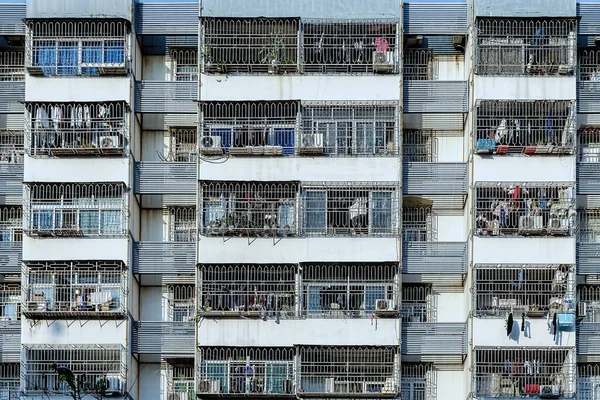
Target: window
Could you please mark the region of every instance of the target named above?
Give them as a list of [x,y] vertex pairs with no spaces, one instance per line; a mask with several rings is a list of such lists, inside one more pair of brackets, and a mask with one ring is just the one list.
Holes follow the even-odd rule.
[[172,60],[172,72],[174,81],[198,81],[198,62],[197,51],[193,49],[172,49],[170,52],[170,56]]
[[435,241],[437,238],[436,221],[436,217],[433,213],[431,207],[416,208],[414,207],[403,207],[403,221],[402,225],[403,231],[403,240],[406,241],[418,242]]
[[403,143],[402,152],[403,162],[435,162],[437,159],[437,138],[432,130],[415,130],[405,129],[402,133]]

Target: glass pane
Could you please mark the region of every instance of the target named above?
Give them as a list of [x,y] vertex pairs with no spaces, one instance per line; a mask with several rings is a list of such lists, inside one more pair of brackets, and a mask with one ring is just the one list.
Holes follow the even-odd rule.
[[99,234],[99,221],[98,217],[99,213],[97,210],[82,210],[79,214],[79,226],[82,232],[86,235]]
[[306,206],[305,216],[306,220],[305,223],[306,231],[309,233],[326,233],[326,217],[327,195],[326,191],[308,191],[306,194],[306,198],[305,202]]
[[100,230],[102,234],[114,234],[112,235],[120,234],[122,231],[121,210],[105,210],[101,212]]
[[372,199],[373,203],[372,208],[373,222],[372,220],[373,233],[391,233],[392,229],[392,192],[372,192]]

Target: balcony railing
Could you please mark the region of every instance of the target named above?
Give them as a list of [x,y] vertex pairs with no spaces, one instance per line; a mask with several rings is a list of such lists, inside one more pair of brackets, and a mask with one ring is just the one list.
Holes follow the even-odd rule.
[[406,363],[402,362],[401,389],[401,399],[437,399],[437,372],[433,367],[431,363]]
[[480,236],[527,236],[556,235],[569,236],[573,234],[576,223],[575,213],[574,190],[572,183],[533,183],[477,182],[475,190],[475,202],[476,226],[475,235]]
[[133,272],[137,274],[195,274],[196,243],[160,242],[143,242],[134,242],[133,255]]
[[555,313],[574,313],[576,300],[574,268],[570,265],[481,265],[477,264],[475,268],[473,287],[473,307],[474,315],[478,317],[487,317],[504,318],[507,313],[522,312],[526,314],[528,318],[543,317]]
[[166,392],[168,398],[186,400],[191,400],[196,398],[195,381],[195,373],[194,358],[172,358],[167,360],[167,366],[166,370],[167,376],[167,387]]
[[121,396],[127,392],[126,383],[127,370],[126,363],[126,351],[122,346],[98,344],[93,346],[81,345],[60,346],[46,345],[26,345],[23,349],[23,356],[21,363],[22,390],[26,396],[42,396],[48,393],[69,396],[71,392],[67,380],[61,378],[55,368],[65,367],[71,370],[75,378],[75,382],[80,389],[82,394],[93,393],[98,393],[100,388],[104,388],[104,395]]
[[529,155],[560,154],[572,154],[575,146],[576,120],[576,110],[575,101],[518,101],[496,100],[480,100],[477,104],[476,126],[477,136],[475,146],[475,151],[480,154],[489,154],[504,155],[508,153],[523,153]]
[[578,377],[577,378],[577,398],[581,400],[594,400],[594,397],[597,397],[598,387],[598,376],[600,376],[600,365],[597,363],[578,363],[577,368]]
[[600,327],[600,302],[600,286],[592,284],[584,284],[578,286],[578,315],[581,319],[581,326],[591,323],[595,327]]
[[436,322],[437,316],[437,310],[438,306],[437,301],[437,297],[432,291],[430,285],[424,284],[409,284],[402,284],[402,294],[401,313],[400,315],[403,323],[415,323]]
[[126,187],[120,183],[77,184],[47,184],[35,183],[27,185],[27,204],[25,208],[26,233],[31,236],[59,236],[70,237],[91,236],[123,236],[127,231]]
[[169,146],[168,153],[166,156],[166,161],[173,162],[196,162],[198,157],[197,136],[198,136],[196,128],[190,128],[187,127],[183,128],[171,128],[169,134]]
[[91,262],[87,263],[79,262],[50,262],[46,263],[27,263],[23,273],[24,281],[23,291],[25,303],[23,310],[23,315],[32,320],[69,318],[98,319],[120,319],[125,317],[127,306],[127,274],[122,263],[108,262]]
[[133,352],[139,354],[154,354],[177,355],[193,355],[195,346],[195,331],[194,322],[161,322],[135,321],[133,331]]
[[21,317],[21,285],[16,283],[0,283],[0,321],[18,321]]
[[27,141],[27,152],[32,156],[43,156],[48,155],[57,157],[64,156],[117,155],[122,155],[128,146],[129,118],[129,107],[124,102],[110,102],[101,104],[75,103],[64,104],[30,103],[26,106],[25,134]]
[[462,363],[467,353],[467,327],[465,323],[419,323],[411,322],[402,324],[402,357],[408,360],[421,361],[433,361],[441,363]]
[[20,273],[21,269],[22,243],[22,212],[21,207],[0,207],[0,274]]
[[0,163],[15,163],[20,164],[24,162],[24,130],[0,129]]
[[31,75],[48,76],[81,76],[114,75],[126,74],[128,69],[131,55],[130,50],[130,30],[129,23],[123,20],[97,20],[58,21],[34,20],[27,22],[26,51],[25,64],[28,71]]
[[198,53],[196,49],[186,48],[172,48],[169,54],[172,61],[171,69],[172,73],[172,80],[177,81],[198,81]]
[[522,395],[535,398],[574,398],[576,391],[576,370],[575,349],[541,348],[532,347],[524,348],[496,348],[476,347],[474,351],[474,368],[473,375],[475,391],[474,395],[478,398],[503,397],[518,397]]
[[577,61],[577,19],[548,19],[536,20],[518,19],[478,18],[476,25],[476,48],[475,65],[477,74],[491,76],[571,75],[575,73]]
[[409,49],[404,49],[403,68],[403,80],[433,80],[433,54],[431,50]]
[[20,363],[4,363],[0,362],[0,394],[3,400],[15,400],[19,398],[20,380]]
[[0,51],[0,82],[9,81],[23,81],[25,78],[24,57],[24,53],[21,51]]

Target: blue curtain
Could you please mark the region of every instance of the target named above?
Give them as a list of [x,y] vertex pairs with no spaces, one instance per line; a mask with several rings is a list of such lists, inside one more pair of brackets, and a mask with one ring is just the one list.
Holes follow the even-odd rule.
[[282,153],[284,156],[289,155],[294,155],[294,136],[295,128],[274,128],[274,145],[282,147]]
[[[88,42],[83,44],[82,49],[82,63],[89,64],[98,65],[102,63],[102,54],[103,50],[101,42]],[[97,67],[85,67],[81,69],[83,75],[98,75],[99,73]]]
[[203,367],[204,371],[204,375],[207,380],[218,380],[220,383],[222,389],[221,393],[228,393],[227,376],[227,363],[207,363],[205,362]]
[[288,366],[285,364],[276,364],[266,363],[266,393],[271,393],[284,394],[284,388],[283,381],[288,378],[288,372],[287,374]]
[[98,234],[99,221],[98,220],[98,210],[82,210],[79,214],[79,226],[82,232],[87,235],[94,234]]
[[231,147],[233,130],[230,128],[224,128],[220,129],[217,129],[211,130],[211,136],[221,137],[221,142],[222,148],[223,148],[227,149]]
[[373,218],[372,225],[374,233],[391,233],[392,227],[392,192],[372,192],[372,214]]
[[305,191],[306,206],[305,213],[305,225],[307,233],[326,233],[326,219],[327,193],[324,191]]
[[[288,232],[295,233],[295,222],[294,207],[289,204],[284,204],[279,206],[279,222],[278,220],[279,233],[282,234]],[[289,228],[285,229],[287,225]]]
[[0,241],[10,241],[11,239],[11,231],[9,230],[1,230],[0,233]]
[[101,216],[100,227],[101,233],[106,234],[113,234],[115,235],[121,233],[122,229],[121,222],[121,210],[106,210],[101,212]]
[[59,43],[58,54],[58,66],[57,75],[78,75],[78,66],[79,62],[78,57],[78,45],[75,43]]
[[[40,230],[40,231],[47,230],[52,230],[54,227],[54,210],[33,210],[33,229]],[[60,214],[56,214],[57,221],[57,225],[60,226]]]
[[42,72],[46,75],[56,75],[57,72],[56,67],[56,50],[55,43],[52,42],[50,43],[40,45],[38,52],[37,63],[38,66],[42,67]]
[[321,287],[317,286],[309,286],[307,293],[307,310],[309,315],[317,315],[321,314],[323,310],[320,295]]
[[385,287],[381,286],[365,286],[365,311],[375,311],[375,304],[377,299],[386,299],[385,295],[386,291],[385,292]]
[[104,64],[123,64],[125,61],[125,49],[123,43],[105,43],[104,54]]

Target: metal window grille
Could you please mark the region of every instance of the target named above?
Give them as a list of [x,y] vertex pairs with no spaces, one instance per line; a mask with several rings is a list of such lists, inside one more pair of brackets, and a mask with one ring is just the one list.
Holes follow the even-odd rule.
[[433,54],[431,50],[426,50],[404,49],[403,68],[403,80],[433,80]]
[[[0,321],[13,321],[20,320],[21,316],[21,285],[9,283],[4,284],[0,283]],[[1,367],[4,364],[0,364]]]
[[169,237],[169,241],[174,242],[196,242],[196,216],[197,212],[195,207],[170,207],[166,209],[168,217]]
[[60,379],[58,373],[52,368],[53,364],[70,369],[74,373],[76,386],[81,389],[82,393],[95,392],[100,387],[106,387],[105,394],[121,395],[125,393],[126,371],[126,350],[120,346],[99,344],[94,346],[74,345],[69,347],[37,346],[25,346],[21,363],[21,378],[23,391],[27,395],[67,395],[71,392],[65,379]]
[[529,101],[497,100],[482,100],[477,102],[476,129],[477,133],[476,152],[494,152],[498,154],[505,154],[509,152],[524,152],[529,155],[555,153],[572,153],[575,144],[576,122],[576,110],[575,101]]
[[577,212],[577,218],[578,240],[581,242],[600,242],[600,209],[579,209]]
[[401,314],[403,322],[416,322],[420,323],[429,322],[435,322],[437,318],[437,298],[432,292],[431,286],[420,284],[406,284],[402,286],[402,303]]
[[26,185],[26,205],[24,210],[25,230],[28,235],[39,236],[121,236],[126,234],[127,226],[126,187],[121,183],[67,184],[51,184],[33,183]]
[[578,363],[577,368],[578,375],[577,384],[577,398],[581,400],[595,400],[600,394],[600,364],[596,363]]
[[196,398],[195,383],[194,385],[195,375],[194,359],[170,359],[166,362],[167,380],[167,386],[166,391],[168,400],[192,400]]
[[177,81],[198,81],[198,54],[196,49],[172,49],[170,52],[170,57],[172,61],[172,80]]
[[274,73],[293,72],[297,70],[298,57],[299,19],[274,19],[266,18],[244,19],[201,18],[201,63],[204,73],[227,73],[236,72],[259,73]]
[[476,73],[480,75],[512,76],[517,75],[570,75],[575,72],[577,64],[577,21],[573,19],[538,19],[534,20],[522,19],[488,18],[479,18],[476,23]]
[[25,76],[24,59],[24,53],[21,51],[0,51],[0,81],[23,81]]
[[400,42],[400,31],[397,20],[347,20],[343,21],[321,20],[305,20],[302,25],[302,66],[304,72],[327,73],[370,73],[375,72],[398,73],[399,60],[398,52],[401,47]]
[[297,286],[299,277],[297,265],[204,265],[200,266],[199,285],[199,296],[203,316],[220,315],[235,315],[249,317],[263,317],[294,318],[299,312]]
[[194,319],[196,315],[195,310],[196,289],[195,285],[176,284],[176,285],[166,285],[166,291],[168,310],[168,316],[170,321],[189,321]]
[[516,397],[522,395],[539,396],[545,394],[550,397],[573,398],[575,394],[576,369],[575,350],[566,348],[536,348],[532,347],[524,348],[490,348],[480,347],[474,349],[474,363],[475,397],[479,398],[496,397]]
[[404,129],[402,133],[403,144],[402,149],[402,157],[404,162],[434,162],[437,160],[438,150],[438,141],[433,130],[412,129],[408,130]]
[[25,131],[27,152],[33,156],[57,156],[122,155],[127,146],[129,127],[129,108],[125,102],[109,102],[107,103],[30,103],[26,105]]
[[397,155],[399,151],[400,124],[398,102],[303,102],[301,115],[302,121],[302,131],[297,144],[299,154],[322,154],[340,156],[368,156]]
[[437,240],[437,217],[433,212],[431,207],[403,207],[402,212],[402,233],[404,241],[420,242],[435,241]]
[[302,235],[313,236],[333,235],[338,236],[350,235],[385,236],[397,236],[400,232],[399,228],[400,214],[398,184],[376,182],[370,183],[308,183],[302,186],[301,203]]
[[582,125],[578,132],[578,138],[579,162],[584,163],[600,163],[600,126],[594,125]]
[[433,400],[437,398],[437,376],[431,364],[423,363],[403,363],[402,364],[401,389],[401,398],[405,400]]
[[400,375],[398,347],[343,347],[323,346],[307,347],[299,347],[300,363],[300,391],[307,393],[353,394],[372,394],[376,397],[378,393],[393,394],[399,392]]
[[22,211],[21,207],[14,207],[0,206],[0,242],[21,242],[23,230],[22,227]]
[[575,277],[573,265],[475,265],[473,288],[474,314],[479,317],[505,317],[508,312],[520,312],[525,314],[529,317],[543,317],[549,314],[567,311],[571,312],[575,310]]
[[126,312],[127,272],[122,262],[97,262],[56,262],[26,263],[23,273],[24,278],[23,297],[26,302],[22,313],[29,319],[85,318],[123,318]]
[[294,379],[295,366],[294,348],[209,348],[201,347],[197,356],[197,394],[238,394],[255,395],[260,394],[279,395],[292,394],[296,391]]
[[202,154],[220,154],[224,152],[233,155],[293,155],[295,151],[297,123],[299,104],[294,101],[282,101],[280,102],[204,102],[201,106],[201,122],[202,130],[199,149]]
[[169,134],[169,146],[168,161],[177,162],[197,162],[197,128],[171,128]]
[[[579,305],[579,307],[583,307],[585,309],[585,313],[584,322],[600,322],[600,286],[594,285],[580,285],[577,290]],[[583,306],[582,303],[586,303]]]
[[576,215],[573,183],[537,183],[477,182],[475,190],[475,206],[476,226],[475,235],[480,236],[501,236],[554,235],[570,235],[574,233]]
[[24,163],[24,130],[0,129],[0,163]]
[[86,76],[122,74],[126,73],[130,58],[130,31],[129,22],[122,20],[95,19],[97,20],[65,21],[29,21],[27,24],[25,64],[31,75],[49,75]]
[[306,317],[329,318],[369,318],[373,315],[397,315],[399,309],[401,280],[398,264],[360,264],[306,264],[301,266],[302,297],[302,312]]
[[201,186],[202,222],[202,235],[248,236],[257,237],[264,236],[289,236],[297,234],[297,206],[298,184],[293,182],[283,183],[255,182],[222,182],[204,181]]
[[17,363],[0,363],[0,398],[3,400],[16,400],[19,398],[20,380],[20,365]]
[[600,80],[600,50],[594,49],[582,49],[578,52],[579,58],[579,75],[578,77],[579,81],[596,81]]

